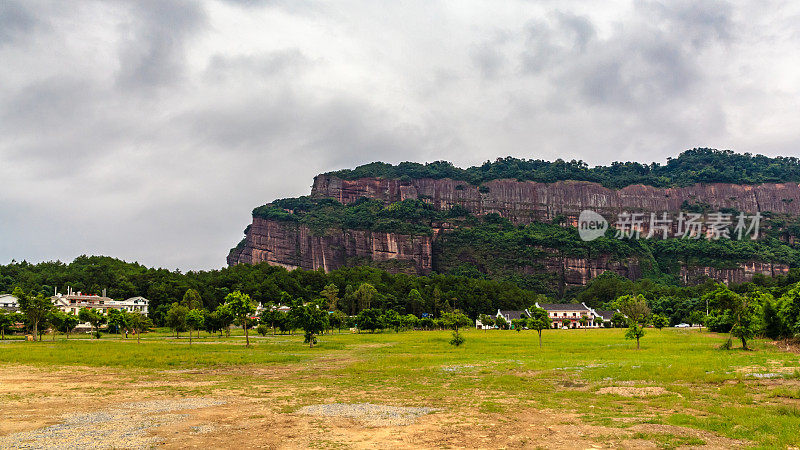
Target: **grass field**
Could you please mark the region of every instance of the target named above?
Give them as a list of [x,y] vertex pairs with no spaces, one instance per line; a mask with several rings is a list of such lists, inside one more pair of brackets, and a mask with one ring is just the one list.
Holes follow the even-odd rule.
[[[227,403],[188,413],[187,423],[153,428],[161,445],[177,447],[188,445],[229,446],[236,441],[247,447],[591,447],[681,447],[685,446],[782,448],[800,445],[800,364],[797,354],[781,350],[769,342],[756,341],[754,351],[718,350],[725,336],[691,330],[649,330],[637,352],[634,343],[623,338],[624,329],[544,331],[544,347],[539,349],[536,332],[467,330],[465,346],[450,347],[448,332],[421,332],[324,335],[312,350],[295,334],[251,338],[253,345],[246,349],[241,334],[225,338],[205,336],[189,346],[188,339],[174,340],[166,333],[151,333],[140,343],[108,334],[98,341],[87,338],[37,342],[5,341],[0,344],[0,413],[13,419],[15,411],[28,411],[25,419],[2,422],[0,436],[60,422],[64,414],[89,411],[132,400],[196,397],[222,399]],[[407,426],[369,428],[352,419],[296,415],[302,406],[330,403],[370,403],[383,405],[429,407],[438,410]],[[211,427],[204,433],[191,433],[187,427],[200,425]]]

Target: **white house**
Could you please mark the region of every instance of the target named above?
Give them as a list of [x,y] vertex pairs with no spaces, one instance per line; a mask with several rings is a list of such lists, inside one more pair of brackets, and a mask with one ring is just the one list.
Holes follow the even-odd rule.
[[0,310],[4,310],[8,312],[18,312],[19,308],[18,299],[14,296],[10,294],[0,294]]
[[537,301],[536,306],[547,311],[553,328],[562,328],[565,318],[569,323],[568,328],[575,328],[583,327],[580,323],[581,317],[586,317],[588,320],[586,327],[591,328],[601,327],[603,322],[603,317],[591,308],[582,303],[540,304]]
[[148,312],[148,306],[149,302],[146,298],[139,296],[135,296],[137,297],[132,297],[125,300],[117,301],[112,301],[112,305],[116,306],[120,309],[129,312],[138,312],[146,315]]
[[110,309],[116,309],[131,312],[138,312],[143,314],[147,314],[149,301],[143,297],[139,296],[119,301],[103,296],[84,294],[80,292],[75,293],[69,290],[67,295],[63,295],[58,293],[50,299],[57,308],[66,313],[71,313],[78,315],[81,309],[88,308],[99,310],[102,314],[106,315]]
[[[498,309],[494,317],[496,318],[501,317],[511,324],[512,320],[522,319],[526,319],[531,317],[530,313],[527,309],[523,310],[513,311],[515,310],[507,310],[505,311]],[[476,319],[476,328],[481,329],[486,328],[480,319]],[[496,328],[496,326],[492,326],[491,328]]]

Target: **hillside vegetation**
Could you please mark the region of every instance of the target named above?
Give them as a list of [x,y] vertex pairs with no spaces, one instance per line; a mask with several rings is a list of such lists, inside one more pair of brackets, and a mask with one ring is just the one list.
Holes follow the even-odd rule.
[[396,165],[380,162],[376,162],[349,169],[331,172],[327,174],[350,180],[367,177],[409,179],[425,178],[462,180],[475,185],[494,179],[514,179],[522,181],[552,182],[568,180],[597,182],[606,187],[616,189],[635,184],[641,184],[659,187],[687,186],[697,183],[721,183],[744,184],[800,182],[800,159],[793,157],[769,157],[761,155],[739,154],[729,150],[718,150],[706,148],[698,148],[685,151],[676,158],[668,158],[666,165],[658,163],[645,164],[634,162],[615,162],[608,166],[591,167],[582,160],[565,161],[560,159],[551,161],[506,157],[464,169],[456,167],[451,162],[439,161],[425,164],[405,162]]

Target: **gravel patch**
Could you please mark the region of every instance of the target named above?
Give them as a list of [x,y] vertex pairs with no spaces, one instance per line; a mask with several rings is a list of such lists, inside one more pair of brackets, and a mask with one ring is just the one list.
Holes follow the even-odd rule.
[[186,418],[187,414],[173,414],[171,412],[220,405],[226,402],[211,399],[199,398],[177,400],[159,400],[124,404],[105,410],[89,413],[67,416],[62,423],[33,431],[17,433],[0,438],[0,449],[10,448],[21,449],[108,449],[112,448],[143,449],[151,448],[159,438],[148,434],[149,429],[177,422]]
[[761,379],[778,378],[783,377],[783,375],[779,373],[748,373],[745,377],[749,377]]
[[598,390],[598,394],[613,394],[628,397],[636,397],[657,396],[671,393],[664,388],[659,386],[637,387],[629,387],[613,386],[611,387],[604,387]]
[[306,406],[297,411],[298,414],[324,416],[334,416],[350,418],[360,421],[367,427],[404,426],[409,425],[415,422],[416,418],[437,411],[433,408],[423,407],[399,407],[366,403],[356,404],[335,403]]

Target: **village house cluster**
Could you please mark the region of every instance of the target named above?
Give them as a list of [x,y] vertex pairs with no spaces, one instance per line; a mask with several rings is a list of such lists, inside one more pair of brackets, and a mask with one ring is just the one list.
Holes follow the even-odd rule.
[[[140,296],[129,298],[125,300],[114,300],[105,296],[105,289],[101,295],[84,294],[81,292],[74,292],[69,288],[67,294],[63,294],[56,292],[50,299],[55,307],[65,313],[77,315],[82,308],[91,308],[99,311],[106,316],[109,310],[116,309],[128,312],[137,312],[143,314],[147,314],[149,301],[145,298]],[[0,309],[10,312],[19,312],[19,307],[18,300],[15,296],[8,294],[0,294]]]
[[[597,328],[606,326],[606,323],[610,323],[614,314],[620,311],[610,310],[597,310],[589,307],[583,303],[563,303],[549,304],[536,302],[535,307],[543,309],[547,312],[551,322],[551,328]],[[499,309],[494,316],[495,319],[501,317],[509,324],[514,320],[531,318],[531,314],[528,309],[517,311],[504,311]],[[484,325],[479,318],[476,322],[476,328],[480,329],[489,328],[496,328],[496,325],[488,326]],[[587,318],[585,324],[580,323],[583,317]]]

